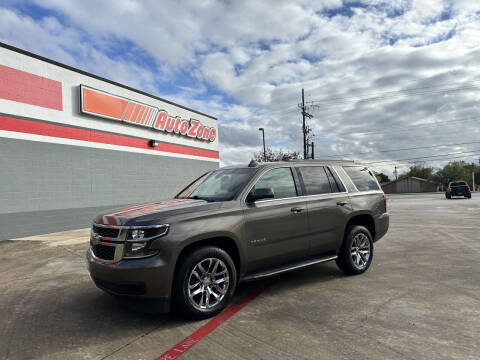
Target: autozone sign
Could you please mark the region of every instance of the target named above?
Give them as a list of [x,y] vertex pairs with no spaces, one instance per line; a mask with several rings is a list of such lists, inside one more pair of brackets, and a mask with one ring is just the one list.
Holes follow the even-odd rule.
[[212,142],[216,139],[216,129],[202,124],[199,120],[191,119],[189,120],[178,117],[170,116],[166,110],[162,110],[156,107],[115,95],[80,84],[81,104],[81,112],[87,114],[117,121],[121,121],[157,130]]

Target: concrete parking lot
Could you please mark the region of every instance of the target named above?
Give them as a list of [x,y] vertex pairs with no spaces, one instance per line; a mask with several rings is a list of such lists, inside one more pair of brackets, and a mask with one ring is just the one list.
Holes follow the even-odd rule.
[[[391,217],[391,227],[387,236],[376,244],[373,265],[367,273],[353,277],[344,276],[333,263],[316,265],[262,281],[240,285],[234,302],[261,288],[266,288],[241,310],[182,355],[182,359],[378,359],[478,359],[480,351],[480,213],[480,194],[474,194],[472,199],[446,200],[443,194],[424,194],[420,195],[390,195],[388,204]],[[177,315],[147,315],[126,307],[94,286],[86,270],[84,255],[88,242],[88,229],[0,242],[0,359],[155,359],[209,321],[187,322]]]

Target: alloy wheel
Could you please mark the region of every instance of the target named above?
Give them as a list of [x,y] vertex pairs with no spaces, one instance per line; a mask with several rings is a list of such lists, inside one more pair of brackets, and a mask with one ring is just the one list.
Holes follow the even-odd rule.
[[229,280],[230,278],[228,269],[224,262],[217,258],[206,258],[197,263],[191,272],[188,281],[188,287],[187,292],[189,301],[192,306],[199,310],[208,310],[218,305],[223,300],[227,293],[229,288]]
[[367,265],[370,259],[371,255],[371,247],[369,238],[364,233],[358,233],[353,239],[350,251],[352,260],[356,268],[360,270],[364,269]]

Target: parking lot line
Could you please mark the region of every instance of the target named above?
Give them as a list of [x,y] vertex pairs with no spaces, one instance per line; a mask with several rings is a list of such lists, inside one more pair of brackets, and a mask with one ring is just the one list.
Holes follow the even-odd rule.
[[246,296],[240,299],[232,305],[187,337],[174,346],[155,360],[173,360],[179,358],[181,355],[194,346],[213,331],[247,305],[265,290],[265,286],[261,286]]

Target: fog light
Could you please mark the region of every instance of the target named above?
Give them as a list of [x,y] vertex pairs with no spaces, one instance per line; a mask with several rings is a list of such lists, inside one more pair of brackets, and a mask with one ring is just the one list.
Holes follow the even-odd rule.
[[128,242],[126,245],[125,249],[125,253],[124,257],[128,258],[129,257],[141,257],[146,255],[145,251],[147,248],[147,242]]

